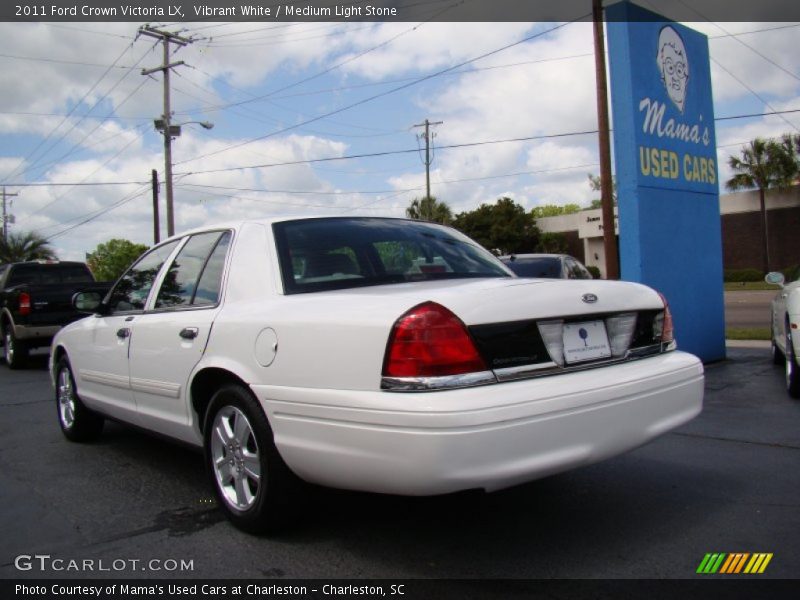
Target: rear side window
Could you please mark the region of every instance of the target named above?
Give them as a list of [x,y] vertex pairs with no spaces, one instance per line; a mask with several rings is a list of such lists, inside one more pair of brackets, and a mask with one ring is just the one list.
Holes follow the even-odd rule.
[[193,235],[179,252],[167,271],[156,300],[155,308],[212,305],[217,303],[219,295],[223,267],[231,233],[219,231]]
[[422,222],[398,219],[358,218],[322,218],[281,222],[273,225],[279,257],[285,292],[289,294],[438,279],[497,277],[509,277],[509,273],[497,259],[470,239],[450,228]]
[[509,268],[520,277],[543,278],[562,278],[562,272],[561,261],[556,257],[541,257],[537,258],[520,258],[506,263]]
[[8,283],[8,287],[24,284],[49,284],[72,283],[93,283],[94,281],[87,267],[80,264],[59,264],[31,264],[15,266],[11,271]]

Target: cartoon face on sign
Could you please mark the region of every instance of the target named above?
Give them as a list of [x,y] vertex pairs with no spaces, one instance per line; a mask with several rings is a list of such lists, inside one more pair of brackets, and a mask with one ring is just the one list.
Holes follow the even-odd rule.
[[669,98],[683,114],[689,75],[689,65],[686,51],[683,41],[678,33],[670,25],[661,29],[658,40],[657,64],[661,74],[661,78]]

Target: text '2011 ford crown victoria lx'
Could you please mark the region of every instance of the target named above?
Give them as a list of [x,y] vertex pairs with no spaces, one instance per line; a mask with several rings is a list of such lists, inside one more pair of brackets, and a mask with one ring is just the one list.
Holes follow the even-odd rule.
[[347,489],[406,495],[431,495],[469,489],[497,490],[620,454],[686,422],[702,411],[703,368],[697,357],[675,350],[671,314],[664,298],[644,285],[616,281],[519,279],[484,249],[455,230],[430,223],[400,219],[338,217],[252,221],[194,231],[173,238],[148,251],[123,275],[103,300],[97,292],[76,294],[75,307],[93,314],[64,328],[53,340],[51,362],[59,422],[67,439],[82,441],[97,437],[107,417],[202,447],[219,504],[234,523],[245,530],[264,531],[280,526],[297,480]]

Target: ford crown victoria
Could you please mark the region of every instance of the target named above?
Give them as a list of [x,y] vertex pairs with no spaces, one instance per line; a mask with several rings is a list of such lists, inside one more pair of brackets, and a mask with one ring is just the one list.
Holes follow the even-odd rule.
[[51,362],[59,424],[68,440],[87,441],[100,434],[105,417],[125,422],[202,448],[219,504],[237,526],[253,532],[280,527],[301,481],[355,490],[406,495],[431,495],[470,489],[497,490],[604,459],[637,447],[695,417],[702,407],[703,367],[695,356],[676,350],[670,311],[663,297],[644,285],[613,281],[519,279],[487,251],[452,228],[402,219],[337,217],[263,220],[197,230],[173,238],[146,252],[102,299],[95,291],[75,295],[75,306],[91,315],[60,330],[52,345]]

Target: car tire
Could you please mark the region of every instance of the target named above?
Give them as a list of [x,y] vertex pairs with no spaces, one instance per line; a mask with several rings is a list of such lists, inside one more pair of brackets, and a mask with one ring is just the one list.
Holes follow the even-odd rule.
[[4,352],[4,356],[7,366],[12,369],[19,369],[24,367],[27,363],[29,349],[25,344],[17,339],[13,332],[13,328],[9,325],[3,330]]
[[275,446],[272,430],[264,412],[249,390],[238,384],[227,384],[217,390],[210,401],[204,428],[204,448],[206,463],[218,503],[232,523],[239,528],[250,533],[270,533],[286,528],[295,518],[297,504],[295,500],[300,482],[284,462]]
[[786,331],[786,349],[784,353],[785,357],[785,363],[786,385],[789,395],[793,398],[800,398],[800,367],[795,356],[792,339],[790,324],[787,322]]
[[93,412],[85,406],[78,395],[73,374],[67,356],[62,356],[56,365],[55,386],[55,396],[58,421],[61,429],[66,438],[74,442],[87,442],[96,439],[102,432],[104,421],[103,417]]

